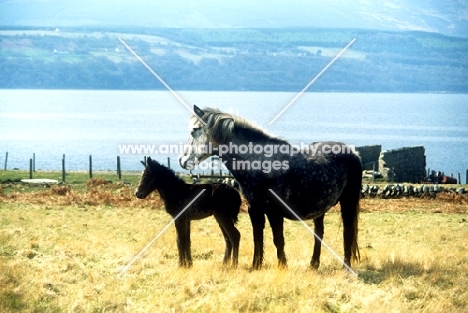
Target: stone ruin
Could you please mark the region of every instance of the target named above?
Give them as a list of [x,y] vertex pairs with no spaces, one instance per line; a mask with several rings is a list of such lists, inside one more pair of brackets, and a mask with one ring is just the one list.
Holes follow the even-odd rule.
[[361,156],[361,161],[363,170],[373,170],[378,171],[378,161],[381,151],[382,150],[381,145],[368,145],[370,146],[366,146],[356,147],[355,149],[359,154],[360,158]]
[[393,182],[410,182],[414,183],[423,181],[426,175],[426,163],[425,150],[423,146],[417,146],[413,147],[407,147],[382,151],[379,157],[379,170],[384,178]]
[[392,182],[410,182],[414,183],[423,181],[426,175],[426,163],[425,150],[423,146],[407,147],[381,151],[381,145],[371,145],[369,146],[356,147],[356,151],[360,154],[363,170],[372,171],[379,171],[385,180]]

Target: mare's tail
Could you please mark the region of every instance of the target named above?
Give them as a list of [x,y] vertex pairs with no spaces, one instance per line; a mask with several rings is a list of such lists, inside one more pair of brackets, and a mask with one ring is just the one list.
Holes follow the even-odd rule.
[[360,209],[360,207],[359,202],[356,206],[354,222],[353,220],[354,235],[355,233],[352,243],[351,249],[352,257],[353,261],[358,262],[360,261],[360,253],[358,245],[358,217]]
[[362,167],[360,159],[357,154],[349,154],[348,162],[349,166],[348,178],[346,186],[340,201],[341,207],[341,212],[344,228],[345,255],[347,246],[351,248],[351,253],[349,261],[351,261],[351,259],[356,262],[360,260],[360,254],[358,244],[358,220],[360,208],[359,202],[361,194],[362,174]]

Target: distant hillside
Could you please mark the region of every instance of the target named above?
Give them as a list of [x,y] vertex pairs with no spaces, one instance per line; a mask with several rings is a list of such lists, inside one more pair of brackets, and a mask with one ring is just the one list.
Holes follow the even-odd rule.
[[355,37],[355,43],[310,87],[309,91],[398,92],[441,92],[468,93],[468,39],[423,32],[402,32],[338,29],[158,29],[95,29],[81,28],[59,29],[30,29],[0,29],[0,88],[85,89],[165,89],[121,43],[117,37],[124,39],[174,90],[234,90],[299,91],[326,66],[339,51]]

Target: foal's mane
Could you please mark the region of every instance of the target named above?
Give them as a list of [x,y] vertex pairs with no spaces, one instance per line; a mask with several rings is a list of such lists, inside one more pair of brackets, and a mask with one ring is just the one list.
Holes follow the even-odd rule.
[[[207,107],[202,109],[205,112],[202,118],[205,123],[211,137],[214,141],[220,143],[225,141],[234,136],[239,135],[246,137],[251,141],[260,140],[266,138],[284,141],[270,134],[261,127],[238,115],[223,112],[216,108]],[[200,127],[201,123],[194,114],[190,119],[190,127]]]
[[180,183],[185,184],[185,182],[178,176],[177,176],[173,170],[163,165],[157,161],[149,158],[147,161],[149,166],[150,166],[151,172],[152,175],[156,175],[158,176],[158,180],[163,181],[168,184],[172,184],[174,183],[178,184]]

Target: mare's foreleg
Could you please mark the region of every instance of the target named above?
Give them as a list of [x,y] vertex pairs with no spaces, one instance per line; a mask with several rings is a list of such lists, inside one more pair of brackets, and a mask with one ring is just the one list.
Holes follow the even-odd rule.
[[261,268],[263,260],[263,239],[264,233],[263,235],[265,224],[265,217],[262,211],[253,211],[249,206],[249,214],[252,225],[253,231],[254,249],[254,253],[252,267],[256,270]]
[[191,251],[190,232],[190,220],[186,219],[179,219],[175,221],[175,225],[177,234],[177,244],[179,256],[179,267],[191,267],[192,265]]
[[277,249],[278,267],[287,267],[287,259],[284,250],[285,243],[283,229],[284,219],[282,216],[273,214],[267,214],[268,219],[272,229],[274,243]]
[[318,269],[320,264],[321,246],[321,240],[323,239],[324,231],[324,214],[314,220],[314,230],[315,234],[314,239],[314,246],[313,253],[310,265],[314,269]]

